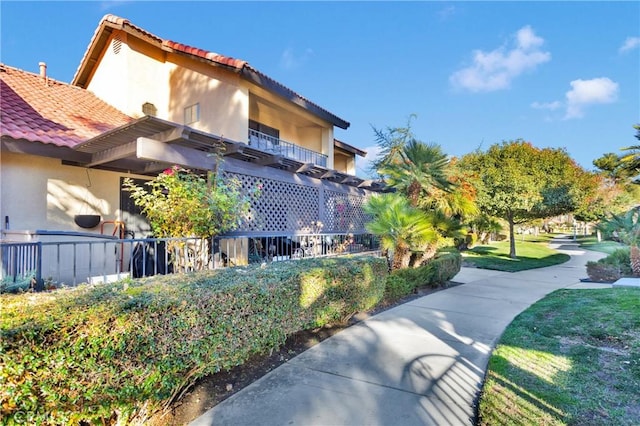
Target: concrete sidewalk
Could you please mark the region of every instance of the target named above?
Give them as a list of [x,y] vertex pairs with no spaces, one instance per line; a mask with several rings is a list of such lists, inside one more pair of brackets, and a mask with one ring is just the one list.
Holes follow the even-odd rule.
[[559,288],[584,288],[579,279],[586,277],[585,262],[599,259],[603,254],[581,250],[571,239],[554,239],[555,248],[571,255],[571,260],[562,265],[514,273],[465,268],[452,280],[463,284],[417,299],[374,316],[331,337],[289,361],[194,420],[190,425],[473,425],[476,398],[481,387],[490,353],[504,330],[516,315],[547,294]]

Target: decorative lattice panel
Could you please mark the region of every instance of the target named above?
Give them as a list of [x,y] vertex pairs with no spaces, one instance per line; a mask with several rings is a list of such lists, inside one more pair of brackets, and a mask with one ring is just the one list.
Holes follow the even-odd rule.
[[226,178],[236,179],[240,181],[243,192],[249,196],[251,204],[249,216],[241,225],[238,231],[251,232],[280,232],[291,233],[295,232],[306,233],[315,232],[314,224],[318,221],[319,209],[319,192],[318,188],[240,174],[230,173],[225,173]]
[[324,231],[331,232],[352,232],[365,230],[365,225],[369,219],[363,210],[363,206],[366,202],[368,197],[359,195],[341,193],[327,190],[325,193],[325,204]]

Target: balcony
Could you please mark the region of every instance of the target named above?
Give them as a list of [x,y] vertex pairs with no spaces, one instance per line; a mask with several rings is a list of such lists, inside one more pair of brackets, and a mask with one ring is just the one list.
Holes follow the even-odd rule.
[[248,145],[256,149],[305,163],[311,163],[323,167],[327,167],[327,156],[309,149],[297,145],[251,129],[249,131],[249,140]]

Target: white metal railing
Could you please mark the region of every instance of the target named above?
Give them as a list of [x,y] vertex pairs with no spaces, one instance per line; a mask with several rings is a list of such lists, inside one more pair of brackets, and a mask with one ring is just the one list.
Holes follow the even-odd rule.
[[313,234],[258,236],[244,235],[222,236],[209,240],[190,238],[101,239],[95,240],[20,242],[0,242],[0,292],[30,287],[39,290],[55,287],[75,285],[82,283],[100,283],[116,281],[128,277],[136,278],[159,274],[184,273],[199,270],[239,266],[248,264],[314,257],[336,256],[355,253],[378,252],[379,246],[377,238],[370,234],[324,234]]
[[305,163],[312,163],[323,167],[327,167],[327,155],[323,154],[280,139],[249,128],[249,145],[260,150],[296,160]]

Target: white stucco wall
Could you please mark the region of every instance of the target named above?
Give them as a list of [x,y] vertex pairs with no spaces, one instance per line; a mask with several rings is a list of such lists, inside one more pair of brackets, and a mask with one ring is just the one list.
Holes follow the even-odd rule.
[[188,106],[198,103],[200,107],[200,120],[188,126],[238,141],[246,141],[248,132],[248,88],[241,85],[238,76],[195,60],[161,50],[126,34],[116,31],[113,36],[121,40],[118,49],[114,48],[115,44],[113,37],[87,87],[99,97],[129,115],[137,118],[143,116],[142,105],[148,102],[153,104],[157,109],[157,117],[184,125],[184,109]]
[[[142,106],[146,101],[155,105],[157,109],[157,116],[166,119],[168,115],[168,103],[169,95],[168,79],[169,71],[164,62],[165,53],[158,49],[153,48],[124,33],[116,31],[106,48],[99,64],[89,82],[87,89],[93,92],[100,98],[129,115],[137,118],[143,116]],[[114,42],[117,37],[122,43]]]
[[169,77],[168,84],[169,89],[168,120],[184,124],[184,109],[190,105],[199,104],[200,114],[200,120],[194,123],[187,124],[191,127],[236,141],[246,142],[248,135],[249,103],[249,93],[248,88],[241,85],[239,76],[209,65],[173,54],[168,54]]
[[10,230],[57,230],[91,232],[99,233],[100,229],[87,230],[79,227],[74,223],[74,214],[100,214],[103,220],[120,220],[119,200],[120,180],[121,176],[142,177],[120,173],[62,165],[60,160],[36,156],[3,152],[0,158],[1,173],[0,210],[3,229],[5,216],[9,216]]
[[[58,235],[35,235],[36,230],[55,231],[72,231],[99,234],[102,226],[85,230],[74,223],[75,214],[100,214],[102,221],[121,220],[120,201],[120,177],[146,178],[142,176],[62,165],[60,160],[38,156],[1,152],[0,157],[0,215],[5,239],[11,241],[39,241],[46,244],[42,248],[42,277],[60,284],[75,284],[87,281],[91,277],[102,281],[104,275],[129,270],[129,255],[133,246],[129,244],[118,244],[100,239]],[[59,245],[48,245],[47,242],[85,241],[93,244]],[[104,224],[104,234],[112,236],[114,229],[114,224]],[[9,230],[5,229],[5,217],[9,217]]]

